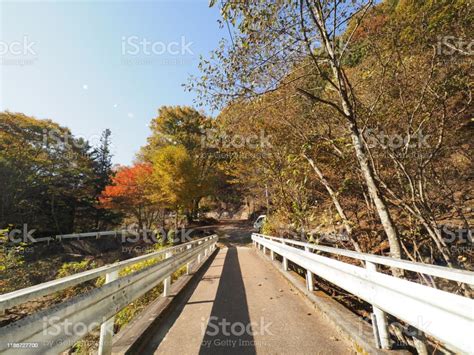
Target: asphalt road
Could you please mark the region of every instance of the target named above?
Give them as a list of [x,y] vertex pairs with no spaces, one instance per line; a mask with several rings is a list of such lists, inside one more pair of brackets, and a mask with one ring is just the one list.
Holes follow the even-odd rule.
[[146,353],[165,354],[345,354],[354,353],[349,342],[343,339],[331,325],[327,323],[302,299],[273,267],[259,256],[254,249],[250,247],[250,228],[244,222],[230,222],[218,227],[220,236],[220,249],[195,289],[190,291],[189,297],[181,304],[149,343]]

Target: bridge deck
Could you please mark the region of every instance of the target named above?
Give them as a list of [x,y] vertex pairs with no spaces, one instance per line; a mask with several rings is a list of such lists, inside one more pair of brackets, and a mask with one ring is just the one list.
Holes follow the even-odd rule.
[[[253,249],[246,247],[229,245],[219,251],[197,286],[187,300],[181,304],[167,322],[158,330],[146,349],[146,353],[167,354],[220,354],[224,353],[267,354],[286,353],[309,354],[348,354],[352,352],[350,343],[343,339],[332,326],[319,317],[290,286],[274,268],[259,257]],[[242,327],[251,324],[252,332],[243,332]]]

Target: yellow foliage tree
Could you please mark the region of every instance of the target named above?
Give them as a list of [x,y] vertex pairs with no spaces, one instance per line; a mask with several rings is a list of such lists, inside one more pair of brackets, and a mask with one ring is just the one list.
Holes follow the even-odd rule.
[[184,211],[189,219],[192,218],[192,210],[198,199],[203,195],[205,187],[200,181],[196,167],[194,165],[193,160],[184,146],[180,145],[169,145],[154,151],[151,157],[153,168],[151,180],[153,188],[151,195],[155,201],[162,201],[174,209]]

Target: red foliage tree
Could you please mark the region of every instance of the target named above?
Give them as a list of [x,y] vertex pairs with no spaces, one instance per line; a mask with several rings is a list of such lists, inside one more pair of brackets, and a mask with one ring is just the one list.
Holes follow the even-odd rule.
[[148,164],[141,163],[128,167],[121,167],[112,180],[112,184],[105,188],[100,197],[100,202],[102,207],[120,212],[135,218],[139,226],[150,228],[160,210],[159,207],[148,198],[150,186],[149,178],[152,172],[152,167]]

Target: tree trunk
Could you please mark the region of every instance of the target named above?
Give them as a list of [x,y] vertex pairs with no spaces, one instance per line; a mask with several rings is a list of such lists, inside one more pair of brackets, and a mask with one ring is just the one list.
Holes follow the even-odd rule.
[[[390,255],[395,258],[401,258],[401,249],[397,230],[394,224],[382,194],[375,182],[374,174],[368,162],[368,159],[362,139],[361,134],[357,126],[356,115],[352,104],[349,98],[349,89],[339,61],[335,53],[327,31],[326,24],[323,18],[321,3],[315,2],[316,11],[314,19],[321,35],[322,43],[328,53],[329,61],[335,81],[335,85],[339,95],[343,113],[347,122],[356,156],[370,195],[375,204],[376,210],[388,239],[390,250]],[[398,271],[393,270],[394,274],[400,275]]]
[[351,224],[344,211],[334,191],[324,176],[319,168],[315,163],[314,160],[305,155],[303,155],[315,172],[323,186],[325,187],[337,211],[343,222],[343,224],[354,247],[356,251],[361,252],[359,244],[353,239],[352,232],[352,228]]
[[367,155],[364,148],[360,134],[355,124],[351,124],[351,136],[359,164],[367,186],[370,195],[375,205],[376,210],[381,222],[388,239],[390,247],[390,256],[397,258],[401,258],[401,249],[398,234],[390,214],[385,200],[380,190],[376,184],[373,172],[368,162]]
[[192,219],[197,219],[198,217],[199,205],[201,198],[197,198],[193,200],[193,206],[191,215]]

